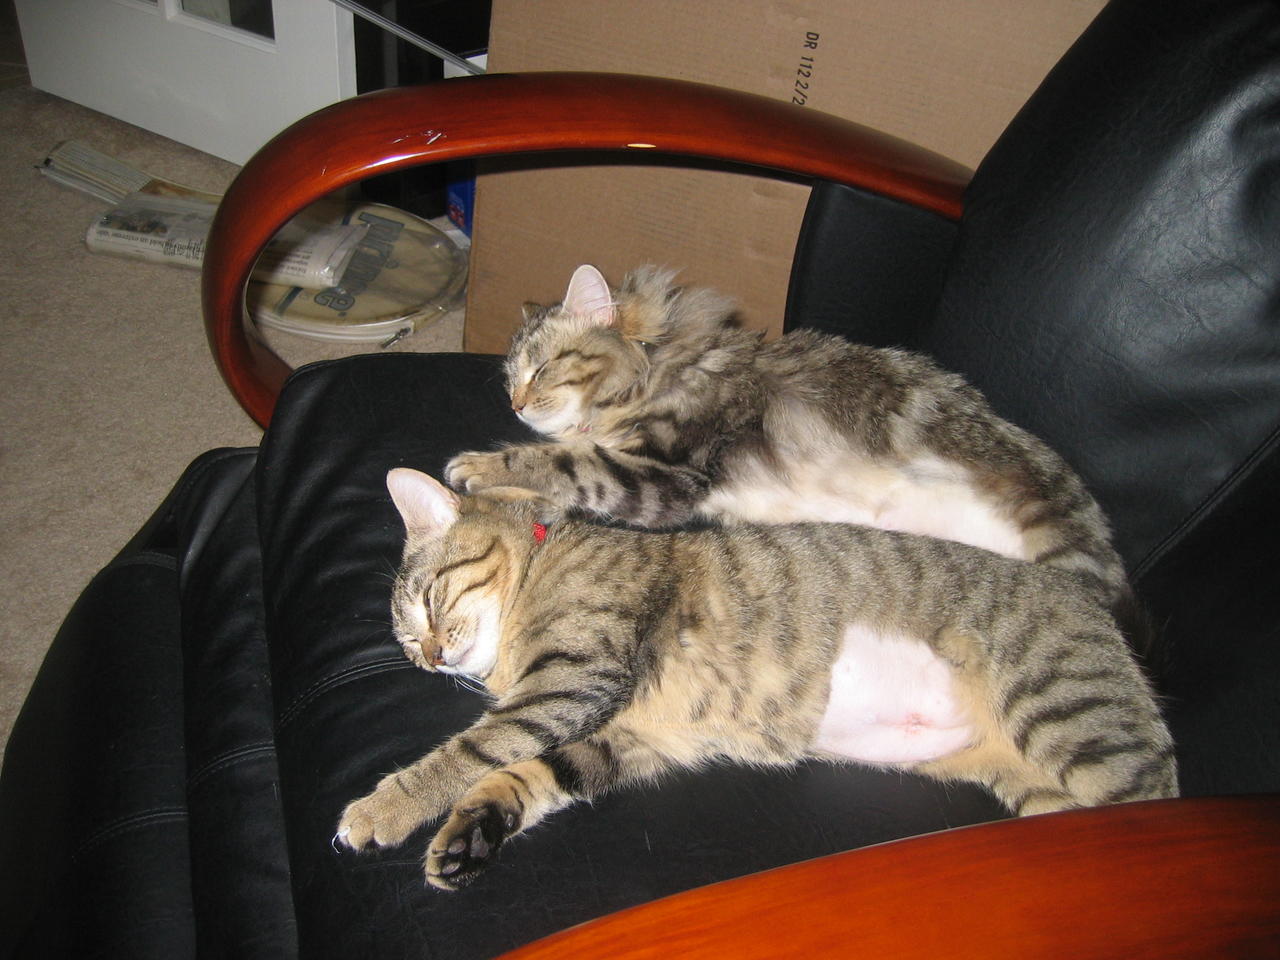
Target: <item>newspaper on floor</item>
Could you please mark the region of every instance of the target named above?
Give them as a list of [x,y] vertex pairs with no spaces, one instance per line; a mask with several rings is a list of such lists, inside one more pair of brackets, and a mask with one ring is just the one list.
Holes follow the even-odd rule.
[[197,190],[150,174],[77,141],[69,140],[57,144],[37,167],[40,173],[56,182],[96,197],[110,204],[120,203],[129,194],[138,192],[163,196],[182,197],[216,205],[221,200],[220,195]]
[[[444,216],[430,221],[388,205],[332,196],[313,203],[291,221],[264,252],[246,290],[246,307],[255,324],[314,339],[392,344],[423,325],[462,308],[466,287],[469,238]],[[202,265],[208,230],[221,196],[157,177],[75,140],[58,144],[36,168],[46,177],[113,206],[90,226],[85,239],[89,249],[198,267]]]
[[[166,195],[131,193],[91,224],[86,235],[86,244],[91,251],[196,268],[202,267],[207,239],[217,205]],[[320,225],[294,219],[278,232],[262,253],[253,272],[254,280],[310,289],[325,289],[337,285],[368,229],[366,224]]]
[[[202,267],[207,238],[220,197],[159,178],[73,140],[56,145],[38,169],[52,179],[114,205],[90,225],[85,242],[92,251],[196,268]],[[324,225],[295,217],[267,246],[254,269],[254,280],[311,289],[325,289],[337,284],[368,230],[365,224]]]

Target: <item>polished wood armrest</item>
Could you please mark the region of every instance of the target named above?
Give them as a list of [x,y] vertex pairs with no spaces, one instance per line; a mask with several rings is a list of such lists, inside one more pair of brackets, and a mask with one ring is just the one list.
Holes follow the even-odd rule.
[[265,427],[289,367],[246,329],[243,293],[252,266],[265,244],[284,223],[312,202],[354,181],[416,165],[477,157],[562,151],[603,151],[634,155],[644,152],[754,166],[787,175],[829,180],[863,188],[955,219],[971,171],[936,154],[854,123],[776,100],[707,85],[652,77],[585,73],[486,75],[376,92],[332,105],[295,123],[267,144],[248,162],[225,195],[208,239],[203,272],[203,312],[211,349],[227,385],[251,416]]
[[1010,820],[942,832],[834,855],[696,889],[583,924],[505,954],[501,960],[627,960],[668,956],[689,960],[813,957],[855,957],[882,960],[992,959],[1047,960],[1280,957],[1280,795],[1242,797],[1153,801]]

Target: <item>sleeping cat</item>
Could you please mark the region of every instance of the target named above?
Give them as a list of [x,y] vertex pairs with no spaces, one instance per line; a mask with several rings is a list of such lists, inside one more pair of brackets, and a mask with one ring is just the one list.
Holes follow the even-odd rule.
[[446,467],[447,482],[470,493],[497,485],[527,488],[560,505],[650,528],[669,528],[698,517],[771,523],[811,520],[843,521],[942,537],[1080,574],[1094,581],[1125,627],[1140,631],[1124,571],[1103,512],[1068,465],[1039,439],[998,417],[977,390],[917,353],[859,345],[813,331],[797,330],[769,343],[733,325],[729,303],[709,291],[676,288],[671,274],[649,266],[630,273],[615,294],[595,267],[583,266],[574,273],[562,304],[549,308],[528,305],[505,364],[512,407],[522,420],[554,441],[458,455]]
[[446,890],[471,881],[504,841],[578,798],[720,759],[785,767],[806,758],[848,760],[984,785],[1017,815],[1177,794],[1172,743],[1145,681],[1108,614],[1074,576],[953,542],[844,524],[739,525],[679,532],[620,531],[570,519],[544,528],[546,503],[514,489],[461,498],[426,475],[403,468],[390,471],[387,484],[408,532],[392,603],[393,627],[409,658],[422,668],[481,681],[495,699],[480,720],[421,759],[388,777],[342,813],[336,838],[350,848],[398,845],[425,822],[449,814],[427,849],[427,881]]

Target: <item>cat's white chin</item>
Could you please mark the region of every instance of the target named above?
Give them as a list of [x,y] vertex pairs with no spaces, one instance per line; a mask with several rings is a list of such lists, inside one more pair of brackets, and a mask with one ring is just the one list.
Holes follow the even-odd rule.
[[442,653],[443,662],[436,666],[441,672],[450,673],[467,673],[465,666],[468,657],[472,654],[473,646],[468,646],[457,652],[450,652],[446,651]]
[[544,436],[558,440],[564,440],[577,435],[589,429],[589,424],[584,422],[581,411],[574,406],[562,408],[554,413],[539,416],[531,415],[526,411],[521,411],[517,415],[525,424]]
[[489,655],[482,649],[483,645],[478,643],[465,648],[451,663],[447,662],[436,667],[439,672],[447,674],[465,676],[483,682],[492,670],[496,660],[495,656]]

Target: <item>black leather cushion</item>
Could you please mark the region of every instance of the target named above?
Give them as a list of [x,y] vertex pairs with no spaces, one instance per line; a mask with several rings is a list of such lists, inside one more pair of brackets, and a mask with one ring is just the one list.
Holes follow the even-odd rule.
[[[94,578],[72,610],[54,642],[8,741],[0,794],[0,954],[26,958],[128,956],[161,959],[192,954],[194,942],[182,719],[183,693],[176,563],[171,555],[148,551],[120,558]],[[148,927],[143,932],[131,928],[130,918]]]
[[399,956],[485,957],[591,917],[711,881],[868,843],[1002,816],[994,802],[976,790],[847,767],[812,764],[783,774],[728,768],[674,777],[659,786],[622,790],[557,815],[505,848],[497,865],[467,890],[447,894],[425,887],[419,863],[432,829],[420,830],[401,848],[358,855],[333,849],[331,841],[341,807],[372,788],[380,776],[416,758],[471,721],[484,704],[480,696],[408,665],[388,630],[389,580],[398,562],[402,530],[383,483],[388,468],[407,464],[438,475],[448,457],[461,450],[525,436],[508,407],[495,357],[386,355],[304,368],[291,380],[265,442],[257,476],[267,624],[273,678],[280,778],[301,950],[306,957]]
[[[241,554],[257,555],[253,513],[233,517],[233,506],[251,480],[256,451],[220,450],[199,457],[137,536],[85,589],[52,644],[8,742],[0,788],[0,820],[12,826],[0,834],[0,957],[146,957],[290,955],[291,912],[281,907],[289,892],[278,800],[272,813],[273,774],[261,779],[257,795],[242,784],[217,796],[245,758],[234,748],[210,756],[205,745],[248,713],[270,738],[271,707],[243,696],[228,661],[257,654],[265,658],[265,646],[238,629],[253,620],[254,577],[217,544],[229,538],[249,539]],[[258,878],[275,873],[274,895]],[[220,604],[215,599],[204,584],[224,589]],[[240,909],[218,910],[218,902],[231,902]],[[242,843],[246,826],[259,832]]]
[[[0,957],[77,957],[290,956],[293,952],[289,876],[270,746],[272,715],[261,628],[252,473],[257,451],[219,450],[199,457],[144,528],[86,588],[55,638],[8,742],[0,787],[0,819],[12,828],[0,832]],[[245,660],[261,660],[246,673]]]
[[1177,748],[1182,790],[1189,795],[1280,792],[1280,618],[1276,611],[1280,577],[1273,546],[1280,524],[1280,457],[1270,457],[1248,473],[1180,543],[1147,569],[1140,586],[1154,608],[1162,610],[1160,660],[1152,664]]
[[273,682],[264,632],[260,549],[256,530],[255,450],[223,455],[214,471],[189,471],[171,518],[179,545],[186,752],[186,788],[190,819],[191,891],[196,919],[197,951],[200,956],[287,957],[296,953],[296,936],[274,740]]

